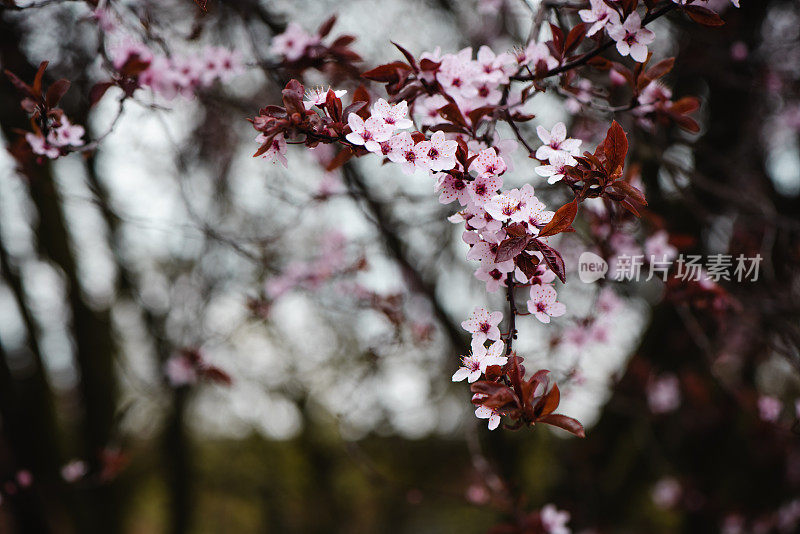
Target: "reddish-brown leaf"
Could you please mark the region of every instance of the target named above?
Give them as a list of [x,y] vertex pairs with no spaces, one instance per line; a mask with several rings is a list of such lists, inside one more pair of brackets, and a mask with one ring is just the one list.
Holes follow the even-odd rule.
[[49,87],[46,93],[45,102],[48,108],[51,108],[56,106],[67,91],[71,84],[69,80],[63,79],[59,79]]
[[537,239],[533,239],[528,243],[527,250],[536,250],[542,253],[544,259],[548,266],[564,284],[566,281],[566,273],[564,261],[559,252],[543,242]]
[[580,438],[585,438],[585,431],[580,422],[570,417],[558,414],[550,414],[541,418],[538,422],[547,424],[558,427],[571,433]]
[[710,27],[716,27],[724,25],[724,20],[714,11],[705,7],[693,4],[684,5],[683,9],[691,19],[700,24]]
[[613,121],[602,144],[606,159],[606,169],[609,173],[613,173],[619,167],[623,167],[628,148],[628,143],[626,135],[619,123]]
[[496,261],[501,262],[509,260],[514,258],[524,250],[528,244],[531,238],[527,235],[522,237],[510,237],[501,242],[496,253]]
[[361,77],[382,83],[394,83],[398,80],[400,76],[398,71],[405,70],[410,71],[411,67],[400,61],[390,63],[378,66],[366,72],[362,73]]
[[545,237],[554,235],[562,232],[571,231],[570,227],[576,216],[578,207],[577,200],[573,200],[573,201],[561,206],[555,213],[551,220],[539,233],[538,237]]
[[318,37],[322,38],[326,37],[332,29],[337,19],[337,15],[333,15],[326,20],[322,24],[317,31]]

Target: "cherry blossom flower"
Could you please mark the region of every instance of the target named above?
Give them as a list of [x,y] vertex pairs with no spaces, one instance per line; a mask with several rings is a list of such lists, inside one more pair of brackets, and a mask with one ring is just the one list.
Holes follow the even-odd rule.
[[401,132],[391,137],[388,141],[389,147],[389,151],[384,153],[391,161],[400,164],[401,168],[405,174],[413,174],[420,168],[426,169],[424,157],[421,157],[420,150],[416,148],[413,138],[409,132]]
[[346,94],[348,90],[334,90],[327,88],[318,87],[318,88],[313,89],[306,92],[306,97],[303,102],[305,109],[309,110],[315,106],[321,106],[325,104],[329,91],[333,91],[335,97],[340,98]]
[[[272,140],[270,147],[262,154],[262,158],[270,160],[273,164],[279,162],[285,167],[288,168],[288,162],[286,157],[287,149],[287,144],[283,134],[277,134]],[[263,144],[268,138],[263,134],[259,134],[256,138],[256,142]]]
[[641,16],[636,12],[632,12],[622,24],[618,22],[610,24],[607,29],[608,34],[616,43],[617,50],[623,57],[629,55],[636,61],[642,63],[647,59],[648,50],[646,46],[654,41],[655,35],[652,31],[641,26]]
[[526,213],[523,209],[525,205],[522,193],[515,188],[492,197],[489,201],[484,204],[484,209],[495,219],[499,221],[505,221],[510,220],[516,222],[521,222],[525,217]]
[[502,157],[498,155],[494,147],[490,147],[480,151],[470,166],[470,170],[473,170],[480,175],[488,174],[493,175],[499,175],[505,172],[507,167]]
[[346,135],[346,139],[350,142],[357,145],[362,145],[371,152],[381,152],[381,148],[379,143],[387,141],[391,138],[392,132],[392,127],[387,125],[383,120],[377,117],[370,117],[365,121],[355,113],[351,113],[348,117],[348,124],[352,131]]
[[429,141],[424,141],[420,143],[418,149],[425,153],[425,164],[434,172],[453,169],[456,165],[455,155],[458,145],[456,141],[450,141],[446,140],[444,132],[440,131],[436,131],[431,137]]
[[481,265],[475,272],[475,277],[480,280],[486,282],[486,291],[490,293],[496,292],[502,286],[506,279],[507,274],[515,269],[513,260],[507,260],[507,261],[496,263],[487,262]]
[[502,177],[489,174],[482,174],[468,184],[469,192],[472,201],[478,206],[482,206],[493,197],[501,187],[502,189],[503,181]]
[[498,326],[502,320],[503,316],[502,312],[490,312],[481,307],[476,307],[468,319],[460,323],[464,329],[472,334],[472,342],[473,352],[487,340],[500,340],[500,332]]
[[489,430],[495,430],[499,425],[501,421],[501,414],[497,412],[492,409],[485,406],[478,406],[475,411],[475,415],[480,419],[488,419],[488,426]]
[[85,133],[85,129],[79,125],[72,125],[66,117],[62,117],[60,126],[52,129],[48,135],[47,141],[50,145],[58,147],[69,146],[80,146],[84,144],[81,138]]
[[44,138],[33,133],[29,132],[25,134],[25,138],[35,155],[36,154],[41,155],[51,159],[55,159],[59,157],[61,153],[57,147],[51,145]]
[[420,115],[419,124],[422,126],[433,126],[444,122],[444,119],[439,115],[438,110],[447,105],[448,101],[444,96],[438,94],[428,97],[421,97],[415,100],[414,105],[415,112]]
[[408,106],[406,101],[401,101],[397,104],[393,105],[389,104],[385,99],[380,98],[373,105],[371,111],[373,117],[378,117],[387,125],[394,129],[404,129],[413,127],[413,123],[408,117]]
[[605,27],[607,23],[617,24],[619,21],[619,15],[616,10],[607,5],[603,0],[590,0],[590,5],[591,9],[585,10],[580,10],[578,13],[582,21],[588,25],[591,24],[587,30],[586,35],[590,37]]
[[530,313],[543,323],[549,323],[552,317],[558,317],[563,315],[566,311],[566,306],[562,303],[556,301],[557,295],[556,291],[552,286],[544,285],[536,285],[531,287],[530,292],[530,300],[527,301],[527,307]]
[[647,397],[648,405],[652,413],[657,414],[667,413],[676,410],[680,405],[681,397],[678,378],[671,374],[665,374],[649,383],[647,387]]
[[545,531],[550,534],[570,534],[571,530],[566,526],[570,519],[570,513],[566,511],[560,511],[552,504],[547,504],[540,510],[540,518]]
[[559,61],[551,55],[550,51],[544,43],[530,42],[522,53],[517,56],[517,60],[520,65],[526,65],[530,64],[535,69],[541,62],[546,66],[548,70],[555,68],[559,65]]
[[508,82],[509,76],[508,68],[514,61],[514,57],[507,53],[502,53],[497,56],[490,47],[484,45],[478,50],[477,57],[477,79],[485,83],[496,85]]
[[566,168],[577,164],[577,161],[571,154],[563,152],[557,152],[550,158],[551,164],[537,167],[535,171],[539,176],[546,177],[548,184],[554,184],[563,179],[566,173]]
[[281,55],[290,61],[295,61],[301,58],[304,54],[307,47],[319,43],[319,37],[308,34],[298,23],[290,22],[283,33],[274,37],[270,47],[270,52],[276,55]]
[[468,99],[473,98],[477,95],[477,91],[472,82],[475,78],[477,73],[476,65],[472,61],[472,48],[466,48],[461,50],[458,54],[448,54],[442,57],[441,65],[437,75],[437,79],[444,88],[446,92],[452,96],[461,96]]
[[508,358],[502,355],[505,347],[503,340],[499,340],[492,343],[487,349],[482,343],[478,346],[474,346],[471,355],[462,357],[462,365],[452,377],[452,381],[457,382],[467,379],[470,384],[478,380],[481,374],[486,372],[487,366],[500,365],[505,365]]
[[775,422],[779,419],[782,408],[782,404],[780,400],[775,397],[769,396],[761,396],[758,400],[758,405],[759,415],[762,420],[769,422]]
[[551,164],[555,162],[553,159],[556,154],[563,153],[574,155],[578,154],[582,140],[567,138],[566,125],[562,122],[557,122],[550,132],[541,126],[537,126],[537,134],[544,145],[538,148],[536,152],[535,157],[541,161],[545,161],[550,160]]
[[463,179],[455,177],[449,174],[440,174],[435,187],[435,191],[441,191],[439,198],[439,202],[443,204],[448,204],[456,200],[464,207],[470,202],[470,191],[467,184]]

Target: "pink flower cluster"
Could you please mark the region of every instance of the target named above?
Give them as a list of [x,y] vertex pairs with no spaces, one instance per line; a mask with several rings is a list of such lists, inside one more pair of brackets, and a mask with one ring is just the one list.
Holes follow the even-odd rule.
[[283,33],[274,37],[270,46],[270,53],[277,55],[282,56],[289,61],[295,61],[301,58],[309,46],[319,44],[320,40],[320,36],[310,34],[304,30],[301,26],[291,21]]
[[629,14],[625,20],[621,20],[619,13],[602,0],[590,0],[590,9],[579,11],[579,16],[589,27],[587,35],[591,36],[604,28],[609,36],[615,41],[618,52],[623,56],[629,56],[637,62],[644,62],[647,58],[648,52],[647,45],[655,41],[655,34],[650,30],[642,26],[641,16],[635,11]]
[[85,135],[85,130],[82,126],[71,124],[65,115],[61,119],[61,124],[51,129],[46,138],[42,136],[30,132],[25,135],[26,140],[34,153],[52,159],[58,158],[62,153],[62,148],[83,146],[84,142],[81,138]]
[[112,48],[111,55],[114,67],[119,71],[134,57],[147,66],[137,75],[139,84],[150,88],[159,95],[167,99],[174,99],[178,94],[188,97],[193,96],[198,89],[208,87],[218,80],[227,81],[244,70],[238,53],[221,47],[208,46],[198,53],[182,55],[167,56],[152,51],[142,43],[128,41]]

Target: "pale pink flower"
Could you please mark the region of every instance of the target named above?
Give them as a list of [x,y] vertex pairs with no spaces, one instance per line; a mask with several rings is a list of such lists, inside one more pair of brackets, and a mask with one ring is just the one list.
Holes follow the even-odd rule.
[[439,198],[439,202],[443,204],[448,204],[457,199],[463,207],[470,203],[470,194],[467,182],[460,178],[453,177],[452,175],[443,173],[438,175],[435,191],[441,191]]
[[60,152],[58,148],[51,145],[42,137],[30,132],[25,134],[25,138],[35,155],[36,154],[41,155],[54,160],[60,156]]
[[329,92],[333,91],[335,97],[340,98],[346,94],[348,90],[335,90],[319,87],[317,88],[306,91],[305,98],[303,102],[305,109],[309,110],[315,106],[322,106],[325,104]]
[[509,79],[508,75],[510,64],[514,62],[514,57],[507,53],[503,53],[496,55],[492,49],[483,44],[478,51],[477,56],[478,73],[477,78],[482,81],[495,86],[502,83],[507,83]]
[[546,177],[548,184],[553,184],[563,179],[566,173],[566,168],[577,164],[577,160],[570,154],[565,152],[556,152],[550,159],[550,164],[537,167],[535,171],[539,176]]
[[425,163],[434,172],[453,169],[456,165],[455,155],[458,145],[456,141],[452,141],[446,140],[444,132],[440,131],[435,131],[429,140],[419,143],[419,150],[425,153]]
[[652,31],[641,26],[641,16],[636,12],[632,12],[622,24],[618,22],[610,24],[607,29],[608,35],[617,42],[616,46],[618,51],[622,56],[629,56],[636,61],[642,63],[647,59],[648,50],[646,46],[654,41],[655,35]]
[[478,206],[482,206],[493,197],[500,188],[502,188],[503,182],[502,177],[489,174],[482,174],[468,184],[470,196],[473,202]]
[[469,383],[473,383],[479,379],[482,373],[485,373],[488,366],[497,365],[505,365],[508,358],[502,355],[505,347],[503,340],[498,340],[493,343],[487,348],[482,344],[473,346],[472,354],[462,357],[462,362],[461,367],[453,374],[452,381],[457,382],[467,379]]
[[432,96],[418,98],[414,103],[414,111],[420,116],[419,123],[422,126],[432,126],[446,122],[439,114],[438,110],[447,105],[448,101],[444,96],[437,94]]
[[582,141],[578,139],[567,138],[566,125],[562,122],[557,122],[550,132],[541,126],[537,126],[537,134],[544,145],[538,148],[536,152],[535,157],[541,161],[550,160],[552,164],[554,156],[559,153],[565,153],[571,155],[577,155]]
[[[262,158],[270,160],[273,164],[279,162],[285,167],[288,168],[288,161],[286,157],[287,149],[287,144],[282,132],[273,137],[270,147],[262,154]],[[263,133],[256,136],[256,142],[263,144],[268,139]]]
[[780,400],[772,396],[761,396],[758,400],[758,405],[759,415],[762,420],[769,422],[775,422],[779,419],[782,408],[782,404]]
[[393,129],[403,129],[410,128],[414,125],[408,117],[408,106],[406,101],[401,101],[397,104],[393,105],[389,104],[385,99],[380,98],[373,105],[371,111],[372,117],[377,117]]
[[61,124],[58,128],[53,128],[48,135],[47,141],[51,145],[59,147],[68,146],[80,146],[85,143],[81,138],[85,133],[85,129],[79,125],[72,125],[65,115],[61,120]]
[[553,283],[556,277],[555,273],[552,270],[548,269],[544,262],[540,262],[536,267],[536,269],[530,278],[526,277],[518,267],[515,271],[515,276],[520,283],[529,283],[532,285],[544,285]]
[[494,147],[490,147],[480,151],[470,166],[470,170],[476,171],[479,175],[487,174],[494,175],[499,175],[505,172],[507,167],[502,157],[498,155]]
[[19,487],[23,488],[27,488],[31,486],[33,482],[33,474],[28,470],[24,469],[16,472],[16,480]]
[[514,222],[521,222],[527,218],[530,213],[525,209],[529,204],[538,202],[533,193],[533,188],[527,183],[522,190],[516,189],[512,189],[501,193],[492,197],[483,207],[493,218],[499,221],[503,221],[510,220]]
[[501,414],[495,411],[490,408],[483,406],[478,406],[475,411],[475,415],[480,419],[488,419],[488,426],[489,430],[495,430],[499,425],[501,421]]
[[437,79],[448,94],[455,97],[457,95],[468,99],[477,96],[477,91],[472,82],[474,80],[478,70],[472,60],[472,48],[465,48],[457,54],[447,54],[442,57],[441,65],[437,74]]
[[490,312],[484,308],[480,307],[476,307],[468,319],[462,322],[460,326],[472,334],[472,344],[474,352],[476,346],[482,345],[487,339],[492,340],[500,340],[499,324],[502,320],[503,316],[502,312]]
[[486,291],[490,293],[495,292],[502,287],[506,279],[508,273],[514,271],[514,263],[512,259],[507,261],[496,263],[482,263],[475,273],[476,278],[486,283]]
[[678,378],[674,375],[670,374],[664,374],[659,377],[649,382],[646,389],[648,405],[652,413],[657,414],[667,413],[675,410],[680,406],[681,400],[681,396]]
[[586,33],[587,37],[593,35],[599,31],[609,23],[616,24],[619,22],[619,14],[602,0],[590,0],[591,9],[585,10],[580,10],[578,14],[583,22],[589,26]]
[[570,513],[567,511],[560,511],[552,504],[547,504],[540,510],[540,518],[545,531],[549,534],[570,534],[571,530],[566,526],[570,519]]
[[414,174],[419,168],[426,169],[424,158],[418,158],[418,154],[419,150],[415,150],[415,144],[410,132],[401,132],[391,137],[388,141],[389,151],[385,155],[393,162],[400,164],[401,168],[405,174]]
[[377,117],[371,117],[364,121],[360,116],[355,113],[350,113],[348,117],[348,124],[352,131],[346,135],[346,139],[350,142],[356,145],[363,145],[369,152],[381,152],[380,143],[387,141],[392,137],[392,127],[387,125],[383,120]]
[[302,58],[308,46],[314,45],[319,42],[318,36],[313,36],[307,33],[302,27],[291,21],[283,33],[274,37],[270,46],[270,52],[276,55],[281,55],[290,61],[295,61]]
[[548,70],[554,69],[559,65],[559,61],[551,55],[549,48],[543,43],[530,42],[522,53],[517,56],[517,60],[520,65],[525,65],[529,64],[535,69],[540,62],[545,64]]
[[557,292],[552,286],[544,285],[536,285],[531,287],[530,292],[530,300],[527,301],[527,307],[530,313],[543,323],[549,323],[552,317],[558,317],[563,315],[566,311],[566,306],[562,303],[557,301]]

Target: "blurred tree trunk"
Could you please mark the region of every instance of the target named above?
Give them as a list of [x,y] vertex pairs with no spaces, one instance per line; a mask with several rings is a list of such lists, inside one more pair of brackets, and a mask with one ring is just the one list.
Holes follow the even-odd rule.
[[[92,471],[98,474],[102,469],[102,453],[109,444],[113,429],[116,406],[116,381],[114,367],[115,347],[113,342],[108,309],[95,310],[87,302],[81,292],[75,259],[70,249],[69,238],[61,197],[55,185],[51,164],[26,167],[26,184],[35,208],[34,220],[39,222],[34,229],[40,254],[62,270],[65,282],[66,298],[72,316],[71,333],[75,343],[76,362],[80,373],[79,389],[83,407],[83,449]],[[89,522],[81,528],[82,532],[115,533],[121,530],[121,504],[115,484],[111,482],[88,490],[92,504],[93,512],[82,516]],[[26,80],[32,79],[36,69],[20,51],[21,33],[16,25],[3,16],[0,20],[0,51],[4,67]],[[18,107],[7,105],[0,112],[0,124],[7,139],[13,139],[16,135],[14,128],[28,128],[26,116]],[[5,102],[16,102],[18,98],[9,83],[2,83],[2,97]]]

